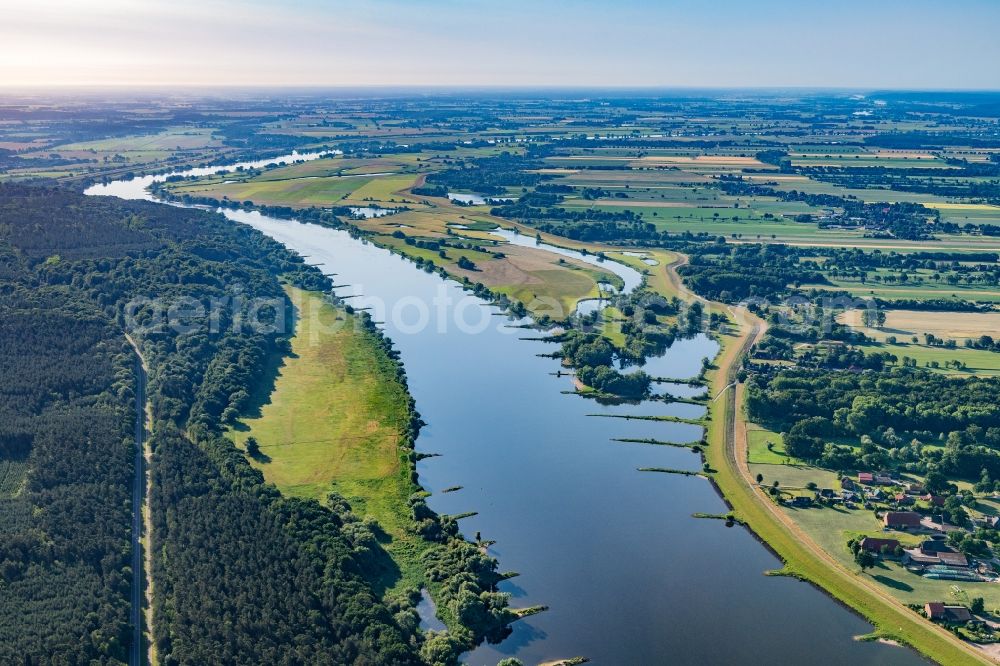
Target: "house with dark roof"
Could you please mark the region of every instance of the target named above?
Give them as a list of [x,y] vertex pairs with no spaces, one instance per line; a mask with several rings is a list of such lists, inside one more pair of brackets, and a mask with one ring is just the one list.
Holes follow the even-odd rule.
[[886,494],[879,488],[875,488],[871,490],[866,490],[866,497],[875,500],[882,500],[886,498]]
[[927,554],[932,554],[944,552],[957,552],[947,543],[945,535],[934,535],[929,538],[924,540],[919,547],[921,551]]
[[900,548],[900,542],[896,539],[891,539],[871,537],[865,536],[860,543],[860,546],[863,550],[879,556],[884,556],[888,558],[895,558],[897,550]]
[[921,514],[914,512],[906,512],[890,511],[885,514],[883,520],[885,526],[891,529],[905,530],[919,528],[921,524]]
[[965,569],[969,568],[969,563],[967,558],[964,554],[958,553],[941,553],[929,554],[921,552],[919,548],[909,549],[904,551],[904,563],[908,565],[914,565],[922,567],[938,567],[943,566],[952,569]]
[[904,550],[904,563],[923,567],[942,566],[954,569],[967,569],[970,565],[967,557],[950,546],[942,539],[933,538],[924,540],[918,547]]
[[964,623],[969,622],[972,618],[971,612],[965,606],[947,605],[943,602],[928,602],[925,606],[925,612],[930,620],[957,623]]

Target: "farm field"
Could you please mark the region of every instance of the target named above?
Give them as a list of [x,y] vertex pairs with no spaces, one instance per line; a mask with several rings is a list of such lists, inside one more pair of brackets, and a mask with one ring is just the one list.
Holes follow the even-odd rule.
[[860,298],[877,297],[888,301],[897,300],[964,300],[976,302],[991,303],[1000,302],[1000,288],[994,289],[986,287],[966,287],[949,285],[929,284],[910,286],[863,284],[855,281],[831,280],[832,285],[804,284],[802,288],[833,291],[843,291]]
[[[343,175],[395,172],[412,167],[413,159],[407,159],[403,156],[388,155],[384,157],[364,159],[350,158],[339,156],[326,157],[275,168],[261,170],[251,177],[255,180],[290,180],[298,178],[322,178]],[[234,171],[229,177],[245,178],[243,174]]]
[[995,224],[1000,223],[1000,206],[990,204],[943,202],[938,199],[925,201],[924,206],[940,211],[942,219],[960,224]]
[[790,153],[791,161],[794,166],[811,167],[874,167],[899,168],[939,168],[943,170],[952,169],[945,161],[928,154],[906,156],[877,154],[825,155],[806,155]]
[[210,128],[191,128],[177,127],[153,134],[128,136],[65,144],[50,149],[62,154],[83,153],[119,153],[127,155],[133,153],[167,152],[222,147],[221,142],[213,136],[214,130]]
[[297,207],[344,205],[343,201],[356,190],[366,185],[372,178],[364,177],[299,178],[286,180],[252,180],[245,182],[231,182],[227,177],[216,177],[210,181],[199,181],[181,184],[170,188],[171,192],[178,196],[190,195],[194,197],[207,197],[220,200],[227,199],[240,202],[250,200],[260,205],[288,206]]
[[[546,315],[560,319],[572,311],[579,300],[600,296],[598,282],[615,282],[619,279],[612,274],[571,258],[561,259],[550,253],[528,247],[509,245],[505,241],[491,247],[505,255],[498,259],[490,253],[466,249],[447,249],[445,259],[436,251],[417,248],[391,237],[380,237],[377,242],[412,257],[420,257],[443,267],[451,274],[459,278],[468,278],[472,283],[481,282],[493,290],[520,301],[536,316]],[[466,269],[457,265],[462,256],[475,264],[475,269]]]
[[960,343],[967,339],[977,339],[983,335],[989,335],[1000,339],[1000,312],[940,312],[905,310],[886,310],[886,324],[880,328],[865,327],[862,323],[862,310],[852,310],[838,315],[837,321],[860,330],[870,337],[884,343],[889,336],[894,336],[901,341],[908,341],[913,335],[923,339],[923,333],[930,333],[940,338],[955,340]]

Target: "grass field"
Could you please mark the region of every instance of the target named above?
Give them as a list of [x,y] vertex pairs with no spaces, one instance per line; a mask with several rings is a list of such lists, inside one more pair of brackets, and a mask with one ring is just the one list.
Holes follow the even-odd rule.
[[409,532],[410,514],[406,499],[418,489],[411,481],[406,449],[402,447],[409,416],[406,391],[396,378],[394,362],[377,346],[370,333],[350,325],[353,320],[327,303],[321,295],[288,287],[287,292],[298,310],[292,353],[279,370],[269,402],[262,405],[259,415],[243,419],[239,428],[229,433],[241,448],[249,435],[258,440],[263,457],[250,460],[284,494],[324,501],[332,490],[347,498],[357,515],[374,518],[391,538],[385,546],[402,571],[400,579],[387,582],[389,587],[403,586],[422,587],[423,577],[418,555],[427,547],[423,540]]
[[[416,183],[417,173],[394,173],[378,176],[351,177],[330,175],[345,166],[357,169],[362,160],[334,158],[318,160],[267,171],[251,178],[233,173],[170,184],[170,189],[176,195],[202,196],[252,202],[259,205],[318,206],[365,206],[406,207],[410,209],[394,215],[356,221],[359,227],[379,233],[375,242],[408,256],[431,261],[458,279],[467,278],[524,303],[533,314],[561,319],[572,312],[579,300],[599,296],[598,281],[618,282],[613,274],[573,259],[564,260],[546,251],[506,244],[484,232],[497,226],[499,222],[488,215],[488,207],[459,207],[446,200],[415,197],[405,192]],[[421,249],[391,235],[398,231],[423,240],[471,240],[488,251],[447,247],[443,258],[437,250]],[[470,271],[457,266],[460,258],[471,260],[477,268]],[[396,163],[396,155],[378,158],[388,166]],[[493,250],[503,252],[504,257],[492,257]],[[456,225],[471,227],[460,230]]]
[[[919,344],[873,344],[859,346],[865,353],[886,352],[896,355],[901,361],[904,356],[914,359],[919,367],[929,369],[935,372],[965,376],[977,375],[982,376],[1000,376],[1000,354],[990,351],[965,348],[960,346],[953,349]],[[960,361],[965,364],[965,368],[960,369],[945,367],[946,362]]]
[[982,335],[989,335],[1000,339],[1000,312],[944,312],[901,310],[886,310],[886,322],[882,328],[872,328],[863,326],[861,320],[862,310],[852,310],[838,315],[837,321],[862,331],[870,337],[882,342],[892,335],[900,341],[908,341],[913,335],[923,339],[923,333],[930,333],[940,338],[956,340],[960,343],[967,339],[977,339]]
[[763,474],[765,485],[769,485],[778,480],[780,488],[798,490],[805,489],[810,482],[816,483],[819,488],[839,488],[837,476],[834,472],[804,465],[788,464],[751,464],[750,468],[753,474]]
[[144,135],[133,135],[66,144],[55,147],[51,152],[70,153],[84,151],[91,152],[126,153],[148,151],[161,151],[186,150],[215,147],[219,147],[223,144],[212,136],[214,130],[207,128],[174,128],[157,133]]
[[[645,274],[647,286],[657,293],[667,298],[678,296],[677,289],[668,276],[667,267],[678,260],[679,255],[671,251],[656,249],[642,249],[643,257],[632,256],[622,251],[605,251],[606,255],[634,268]],[[645,263],[642,258],[647,258],[657,262],[655,266]]]
[[[536,316],[548,315],[560,320],[574,310],[578,301],[599,296],[598,283],[603,281],[615,283],[618,279],[612,274],[585,263],[568,258],[561,260],[559,256],[544,250],[501,243],[495,248],[505,255],[501,258],[495,258],[489,253],[468,249],[446,248],[444,259],[435,251],[408,245],[402,240],[388,236],[380,236],[377,242],[408,256],[432,261],[458,279],[467,278],[473,283],[480,282],[492,290],[520,301]],[[461,269],[457,262],[462,256],[475,263],[475,270]],[[399,220],[407,219],[400,215]]]
[[232,175],[221,178],[215,178],[211,180],[181,183],[170,188],[173,193],[179,196],[186,194],[221,199],[227,199],[240,202],[249,200],[259,205],[281,205],[297,207],[344,205],[344,200],[355,191],[365,186],[373,178],[365,177],[301,178],[285,180],[250,180],[246,182],[225,182]]
[[[780,465],[789,462],[789,458],[784,450],[781,434],[769,430],[761,426],[748,424],[747,434],[748,440],[748,462],[752,464],[759,464]],[[772,446],[769,450],[768,446],[769,442]]]
[[406,174],[397,176],[388,176],[373,178],[354,191],[348,199],[361,205],[372,202],[379,203],[405,203],[412,204],[416,202],[416,197],[400,195],[399,191],[412,187],[416,178],[416,174]]
[[912,286],[862,284],[856,281],[830,280],[831,285],[803,285],[804,289],[815,289],[827,291],[844,291],[860,298],[877,297],[887,301],[898,300],[961,300],[986,303],[1000,302],[1000,289],[992,289],[988,287],[968,287],[928,283]]

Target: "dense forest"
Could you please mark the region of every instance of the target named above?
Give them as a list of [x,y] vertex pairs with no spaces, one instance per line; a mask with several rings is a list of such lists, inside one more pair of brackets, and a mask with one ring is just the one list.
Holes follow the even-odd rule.
[[124,664],[129,640],[129,556],[130,490],[133,468],[132,358],[112,322],[91,304],[79,302],[69,289],[31,284],[30,275],[9,270],[17,258],[6,243],[0,248],[6,262],[0,305],[0,428],[0,466],[4,471],[0,502],[0,663],[73,663]]
[[[952,477],[978,480],[985,470],[992,479],[1000,479],[1000,408],[995,401],[1000,385],[996,378],[957,378],[904,368],[858,373],[796,368],[756,372],[747,382],[747,411],[749,418],[785,433],[784,442],[789,455],[836,469],[879,469],[891,463],[922,474],[934,469]],[[846,446],[843,442],[861,442],[861,448]]]
[[[1,661],[29,659],[31,663],[122,663],[130,638],[128,621],[130,488],[132,474],[133,358],[122,334],[127,330],[137,339],[150,367],[149,393],[154,414],[153,553],[155,636],[161,663],[387,664],[446,663],[485,636],[500,637],[511,619],[504,595],[496,594],[496,563],[459,536],[453,522],[435,516],[420,499],[414,509],[415,527],[441,546],[430,566],[466,627],[453,640],[440,635],[424,644],[412,606],[379,600],[367,576],[373,558],[386,557],[373,537],[365,538],[347,504],[333,499],[329,506],[280,496],[221,432],[249,404],[248,388],[263,378],[269,356],[287,350],[291,318],[279,278],[308,289],[327,289],[328,279],[264,235],[208,212],[75,194],[64,190],[0,185],[0,275],[4,316],[0,328],[4,385],[0,391],[0,464],[22,474],[23,484],[1,488],[0,571],[4,584]],[[164,311],[163,302],[188,304],[188,308]],[[222,303],[222,307],[199,309],[197,303]]]

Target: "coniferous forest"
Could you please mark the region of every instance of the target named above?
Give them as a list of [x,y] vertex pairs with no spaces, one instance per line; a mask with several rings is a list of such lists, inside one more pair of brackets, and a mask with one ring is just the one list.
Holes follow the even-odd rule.
[[[153,568],[157,586],[155,640],[162,664],[249,663],[405,664],[418,662],[413,612],[389,608],[374,594],[341,527],[343,517],[313,502],[282,498],[219,433],[248,399],[246,387],[262,376],[268,355],[287,346],[287,331],[279,325],[251,331],[224,318],[241,316],[239,307],[224,309],[222,325],[214,326],[192,314],[181,337],[174,326],[157,326],[154,299],[189,297],[201,302],[228,297],[236,284],[247,303],[258,297],[283,301],[279,276],[305,288],[323,287],[326,279],[263,235],[207,212],[81,195],[64,190],[0,184],[0,375],[0,464],[4,468],[0,530],[0,663],[125,663],[129,635],[131,479],[133,474],[134,356],[124,337],[126,311],[149,367],[149,392],[154,415]],[[261,316],[283,321],[275,311]]]

